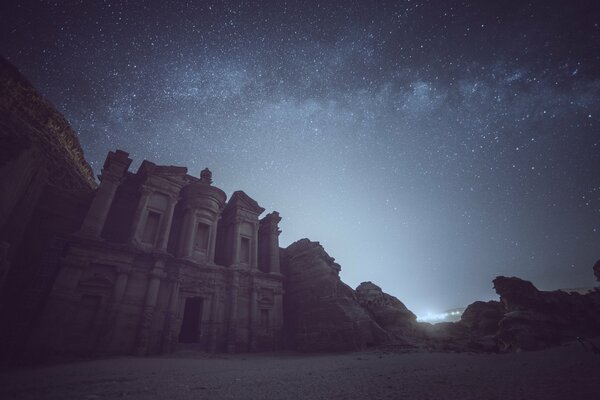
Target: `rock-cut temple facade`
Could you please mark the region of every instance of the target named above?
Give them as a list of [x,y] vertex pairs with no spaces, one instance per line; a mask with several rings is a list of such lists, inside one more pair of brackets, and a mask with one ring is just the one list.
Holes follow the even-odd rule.
[[199,178],[187,174],[187,168],[157,165],[144,160],[136,173],[129,171],[131,160],[125,152],[118,150],[108,154],[100,177],[100,182],[78,232],[69,238],[69,245],[49,297],[36,336],[41,336],[45,345],[71,354],[153,354],[171,352],[177,346],[193,346],[196,350],[214,352],[225,351],[232,352],[277,349],[281,346],[283,281],[279,263],[279,215],[275,211],[259,219],[265,209],[242,191],[234,192],[228,202],[224,191],[212,185],[211,171],[204,169]]

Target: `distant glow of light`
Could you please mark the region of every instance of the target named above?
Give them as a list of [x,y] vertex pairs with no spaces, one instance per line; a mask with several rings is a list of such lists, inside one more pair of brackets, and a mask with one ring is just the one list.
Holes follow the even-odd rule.
[[440,313],[428,313],[424,316],[421,316],[417,317],[417,321],[420,322],[440,322],[445,320],[450,317],[454,317],[462,315],[462,311],[458,311],[454,310],[456,311],[452,311]]

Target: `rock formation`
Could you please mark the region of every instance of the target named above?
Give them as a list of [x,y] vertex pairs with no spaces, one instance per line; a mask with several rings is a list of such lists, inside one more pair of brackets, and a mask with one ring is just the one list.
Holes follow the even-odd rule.
[[600,334],[600,293],[592,292],[584,295],[577,293],[569,293],[561,291],[548,292],[539,290],[530,282],[513,277],[508,278],[500,276],[493,280],[494,286],[504,307],[505,313],[503,317],[499,322],[499,328],[496,337],[501,351],[522,350],[534,350],[554,345],[583,336],[596,335]]
[[0,327],[0,358],[9,357],[21,347],[32,330],[59,268],[57,261],[66,245],[60,237],[76,230],[80,219],[88,205],[96,185],[91,168],[85,160],[76,135],[64,117],[46,100],[35,89],[10,63],[0,57]]
[[470,334],[482,336],[491,335],[496,333],[498,329],[498,325],[505,312],[503,305],[497,301],[490,301],[486,302],[480,301],[476,301],[468,306],[462,315],[459,323],[469,330]]
[[289,347],[301,350],[315,351],[354,350],[377,344],[414,345],[423,339],[423,333],[416,321],[416,316],[398,299],[382,291],[380,287],[370,282],[363,282],[354,290],[340,280],[339,273],[341,268],[327,253],[319,243],[303,239],[294,243],[282,252],[282,271],[287,278],[286,283],[285,312],[286,330],[290,339]]
[[339,279],[340,266],[326,252],[318,242],[312,242],[307,239],[302,239],[288,246],[282,253],[282,271],[288,278],[285,284],[286,298],[284,311],[286,327],[286,335],[289,339],[288,347],[305,351],[336,351],[361,349],[368,345],[388,341],[388,335],[359,303],[353,290]]
[[422,336],[420,331],[416,322],[416,316],[399,300],[395,297],[383,292],[380,287],[369,281],[361,283],[356,289],[356,293],[359,304],[369,312],[377,324],[387,332],[391,337],[391,339],[397,342],[410,340],[416,337]]
[[2,113],[0,135],[3,145],[0,151],[0,165],[19,157],[23,151],[32,147],[37,147],[40,151],[48,170],[48,179],[54,184],[61,187],[78,188],[95,187],[95,181],[92,169],[85,159],[77,135],[63,116],[42,96],[37,91],[17,69],[0,56],[0,113]]

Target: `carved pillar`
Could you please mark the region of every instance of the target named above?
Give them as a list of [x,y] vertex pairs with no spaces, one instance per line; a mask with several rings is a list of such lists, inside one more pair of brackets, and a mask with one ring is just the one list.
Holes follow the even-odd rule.
[[169,235],[171,228],[174,210],[177,200],[172,196],[168,196],[168,202],[167,207],[164,214],[162,218],[157,244],[157,248],[160,250],[166,250],[168,243]]
[[177,335],[176,328],[176,324],[179,301],[179,291],[181,282],[178,276],[174,276],[171,282],[171,290],[167,312],[163,331],[162,348],[163,353],[171,353],[173,350],[173,344],[175,343]]
[[120,177],[106,174],[96,192],[84,221],[80,232],[85,235],[99,237],[103,228],[115,194],[120,183]]
[[271,335],[273,335],[274,348],[277,349],[281,348],[282,339],[283,315],[283,291],[277,290],[274,295],[274,305],[273,309],[274,317],[273,315],[274,326],[272,329]]
[[256,322],[257,318],[256,313],[257,315],[258,293],[258,287],[254,285],[254,280],[252,277],[250,288],[249,323],[249,351],[256,351],[256,334],[257,326]]
[[280,265],[279,242],[278,237],[281,231],[277,231],[271,234],[271,238],[270,255],[269,253],[270,263],[270,273],[279,274],[281,273]]
[[233,233],[233,244],[232,242],[233,247],[232,252],[233,256],[232,260],[232,264],[236,265],[239,264],[240,260],[239,254],[240,242],[241,241],[240,232],[241,220],[237,217],[236,217],[234,222]]
[[258,267],[258,233],[259,227],[258,220],[257,222],[253,224],[253,236],[252,240],[251,257],[251,269],[257,269]]
[[184,218],[182,226],[182,232],[180,236],[180,244],[179,257],[191,258],[193,250],[193,243],[194,233],[197,224],[196,219],[195,210],[191,208],[186,208],[185,211]]
[[106,317],[102,327],[105,331],[101,333],[100,338],[101,342],[97,349],[103,352],[110,352],[110,347],[114,338],[122,301],[128,281],[130,268],[119,267],[117,270],[117,278],[113,290],[111,301],[109,305]]
[[211,229],[209,247],[208,258],[207,262],[210,263],[214,263],[215,255],[215,251],[217,232],[218,224],[220,217],[221,216],[217,216],[217,217],[213,223]]
[[231,287],[230,294],[230,309],[229,318],[227,351],[230,353],[234,353],[236,349],[237,333],[237,302],[238,298],[239,278],[239,273],[236,271],[232,271]]
[[135,351],[136,355],[142,356],[147,353],[154,314],[156,304],[161,280],[164,276],[163,269],[164,265],[164,261],[160,260],[156,262],[155,267],[150,274],[150,277],[146,293],[143,311],[138,332],[137,343]]
[[209,338],[209,342],[208,346],[209,352],[214,353],[217,351],[217,334],[219,319],[218,313],[219,307],[219,289],[215,284],[215,290],[212,296],[211,305],[211,312]]
[[138,243],[141,241],[141,237],[142,231],[144,227],[145,217],[147,206],[152,190],[148,188],[144,187],[141,190],[141,194],[139,202],[134,215],[131,227],[130,238],[131,243]]
[[128,153],[118,150],[115,152],[109,152],[105,161],[100,178],[101,182],[96,192],[81,228],[80,233],[84,235],[99,237],[102,231],[116,192],[121,180],[125,175],[132,161],[128,157]]
[[266,254],[262,252],[262,261],[265,265],[270,273],[280,274],[279,245],[279,236],[281,232],[278,227],[278,224],[281,219],[276,211],[274,211],[263,218],[260,222],[260,229],[259,233],[261,236],[261,240],[266,241],[266,245],[263,245],[262,249],[266,250]]

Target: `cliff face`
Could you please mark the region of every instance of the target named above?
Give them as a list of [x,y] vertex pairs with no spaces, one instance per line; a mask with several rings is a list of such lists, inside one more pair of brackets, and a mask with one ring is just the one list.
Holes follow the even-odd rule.
[[76,135],[63,116],[46,100],[35,89],[10,63],[0,57],[0,325],[6,329],[0,329],[0,359],[9,359],[15,356],[26,340],[43,305],[58,271],[58,259],[64,248],[60,238],[78,230],[96,185],[91,168],[85,160]]
[[94,188],[96,185],[92,169],[85,159],[76,134],[70,126],[66,119],[45,99],[36,90],[16,68],[3,58],[0,58],[0,131],[0,140],[3,144],[0,154],[0,165],[4,165],[17,158],[24,150],[33,146],[40,146],[42,156],[45,160],[48,171],[48,181],[57,186],[67,188]]

